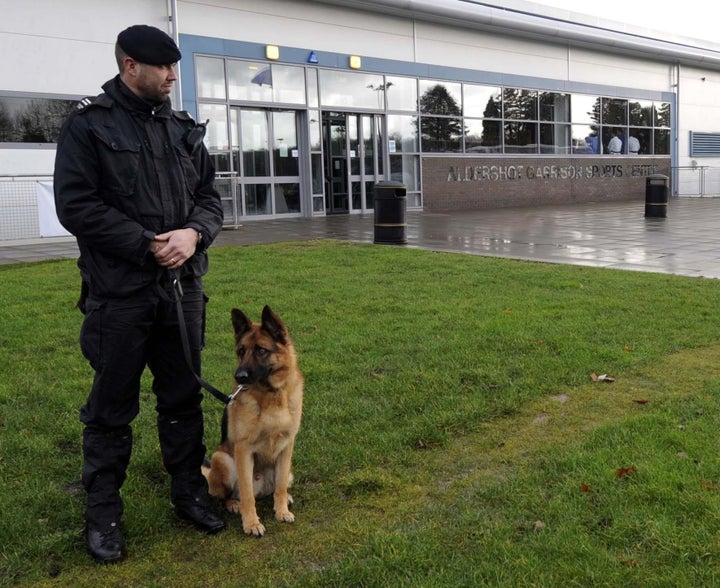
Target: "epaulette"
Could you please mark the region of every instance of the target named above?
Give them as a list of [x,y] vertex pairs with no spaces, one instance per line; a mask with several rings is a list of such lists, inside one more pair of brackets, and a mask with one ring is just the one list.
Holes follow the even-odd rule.
[[96,96],[88,96],[79,101],[75,108],[79,111],[83,111],[92,106],[111,107],[113,103],[112,99],[111,99],[107,94],[103,93]]

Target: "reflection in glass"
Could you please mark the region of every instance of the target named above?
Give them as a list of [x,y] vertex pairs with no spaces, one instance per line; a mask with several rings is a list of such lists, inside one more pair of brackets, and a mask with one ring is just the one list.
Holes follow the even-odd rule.
[[350,170],[351,175],[356,175],[360,174],[359,142],[358,117],[353,115],[347,115],[347,134],[349,142]]
[[60,131],[67,117],[77,107],[77,101],[71,100],[48,98],[35,98],[0,96],[0,142],[25,143],[56,143],[59,137]]
[[571,121],[574,123],[600,123],[600,97],[596,96],[577,94],[573,94],[571,98]]
[[624,99],[606,98],[602,98],[602,121],[603,125],[627,125],[627,119],[628,101]]
[[501,121],[494,121],[475,119],[465,119],[466,132],[465,141],[465,151],[468,153],[502,153],[502,148]]
[[502,97],[501,88],[497,87],[469,84],[463,84],[463,110],[465,115],[475,117],[502,118]]
[[655,120],[655,126],[664,127],[671,127],[671,104],[668,102],[663,102],[654,104]]
[[241,132],[240,143],[242,147],[242,158],[243,166],[240,171],[244,176],[251,177],[266,176],[270,175],[270,167],[267,117],[265,111],[255,110],[243,110],[241,114]]
[[537,123],[512,122],[506,122],[504,125],[504,140],[506,153],[514,153],[533,154],[538,152],[538,143],[537,139],[538,133],[538,127]]
[[270,64],[262,62],[246,62],[235,60],[227,60],[228,91],[230,100],[258,101],[271,102],[273,98],[272,73]]
[[374,181],[365,181],[365,207],[367,210],[374,209]]
[[319,108],[318,79],[317,69],[310,68],[306,70],[307,76],[307,94],[308,106],[311,108]]
[[274,171],[274,176],[299,176],[297,131],[294,112],[272,112],[274,141],[273,147]]
[[462,148],[461,141],[463,134],[462,119],[458,118],[435,117],[425,116],[421,118],[421,148],[423,152],[434,152],[438,153],[445,152],[459,152]]
[[652,134],[652,130],[647,128],[630,128],[628,138],[628,153],[631,155],[641,154],[646,155],[652,153],[652,144],[651,140]]
[[570,125],[558,124],[546,124],[540,124],[540,153],[545,154],[570,154]]
[[539,92],[539,99],[540,121],[562,122],[570,122],[570,95],[561,93],[551,92]]
[[228,152],[220,152],[218,153],[212,153],[211,156],[215,169],[216,173],[221,174],[230,172],[230,158]]
[[600,140],[596,125],[572,125],[572,154],[586,154],[591,155],[600,153]]
[[271,67],[271,82],[273,90],[273,100],[277,102],[295,104],[305,104],[305,79],[304,68],[296,66],[289,66],[274,64]]
[[259,215],[272,214],[270,196],[271,188],[270,184],[245,184],[245,213],[248,215]]
[[372,110],[382,110],[384,106],[384,88],[383,77],[379,75],[340,71],[320,70],[321,104],[325,106],[360,108],[366,108]]
[[371,176],[374,172],[374,151],[373,120],[372,116],[362,116],[362,123],[363,148],[364,154],[364,173]]
[[324,177],[322,161],[322,154],[318,153],[313,153],[311,156],[312,182],[312,193],[323,195],[323,187]]
[[373,124],[375,133],[375,144],[377,147],[377,174],[381,176],[384,175],[384,153],[385,137],[383,134],[383,130],[381,120],[376,117]]
[[654,131],[654,154],[659,155],[670,155],[670,130],[658,130],[660,129]]
[[629,125],[649,127],[653,125],[652,118],[653,106],[652,101],[629,101]]
[[311,151],[321,151],[321,130],[320,113],[316,110],[312,110],[308,112],[309,120],[309,133],[310,147]]
[[538,92],[533,90],[518,89],[512,88],[505,88],[503,92],[503,102],[504,116],[506,119],[523,120],[538,120]]
[[225,90],[225,80],[224,61],[222,58],[202,57],[196,57],[195,60],[197,76],[197,94],[199,98],[225,99],[226,95]]
[[282,183],[274,185],[275,199],[275,213],[279,214],[300,213],[300,192],[298,183]]
[[[603,148],[603,153],[608,154],[628,154],[628,149],[627,130],[625,127],[613,126],[603,126],[601,129],[602,142]],[[620,141],[620,149],[619,153],[616,149],[610,149],[610,142],[615,133]]]
[[415,155],[390,155],[391,180],[402,183],[406,186],[408,191],[415,191],[419,190],[420,181],[419,162],[419,156]]
[[395,110],[416,112],[418,107],[418,99],[417,80],[414,78],[387,76],[385,84],[386,90],[387,104],[388,110]]
[[227,107],[223,104],[207,104],[199,103],[198,110],[199,120],[204,121],[209,120],[204,141],[209,150],[225,150],[229,149],[228,140],[227,112]]
[[390,144],[389,149],[389,153],[398,152],[417,152],[419,148],[417,132],[418,116],[388,115],[386,119],[388,139]]
[[351,196],[351,210],[360,210],[362,207],[362,195],[361,190],[362,186],[360,182],[351,182],[351,190],[350,188]]
[[427,80],[420,80],[419,84],[420,96],[420,112],[430,114],[456,116],[462,115],[462,104],[461,83],[442,82]]

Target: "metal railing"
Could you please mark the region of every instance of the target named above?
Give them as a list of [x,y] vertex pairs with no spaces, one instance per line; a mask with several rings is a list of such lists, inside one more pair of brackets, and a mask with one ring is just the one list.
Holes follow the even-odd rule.
[[40,203],[43,199],[41,183],[48,191],[52,181],[52,176],[0,176],[0,241],[6,241],[39,238],[45,236],[55,236],[42,234],[41,225]]

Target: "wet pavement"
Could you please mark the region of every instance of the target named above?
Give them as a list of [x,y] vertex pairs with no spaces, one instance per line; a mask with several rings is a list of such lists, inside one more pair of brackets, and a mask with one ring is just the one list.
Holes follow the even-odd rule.
[[[558,205],[536,207],[434,212],[410,211],[406,214],[406,245],[388,245],[553,263],[664,273],[698,277],[720,278],[720,199],[706,198],[670,199],[666,218],[645,218],[643,201]],[[249,221],[234,229],[223,230],[216,240],[215,245],[240,245],[325,238],[373,244],[375,231],[373,214]],[[36,261],[48,259],[77,257],[77,248],[72,237],[0,242],[0,264]]]

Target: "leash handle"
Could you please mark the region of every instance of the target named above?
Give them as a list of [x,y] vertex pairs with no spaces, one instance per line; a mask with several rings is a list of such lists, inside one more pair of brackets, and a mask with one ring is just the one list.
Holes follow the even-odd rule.
[[180,332],[184,355],[187,365],[195,379],[202,388],[209,392],[220,401],[227,405],[234,399],[235,394],[231,397],[223,393],[200,377],[195,371],[192,364],[189,341],[181,301],[183,294],[182,287],[178,276],[176,272],[172,270],[168,270],[173,288],[178,324]]

